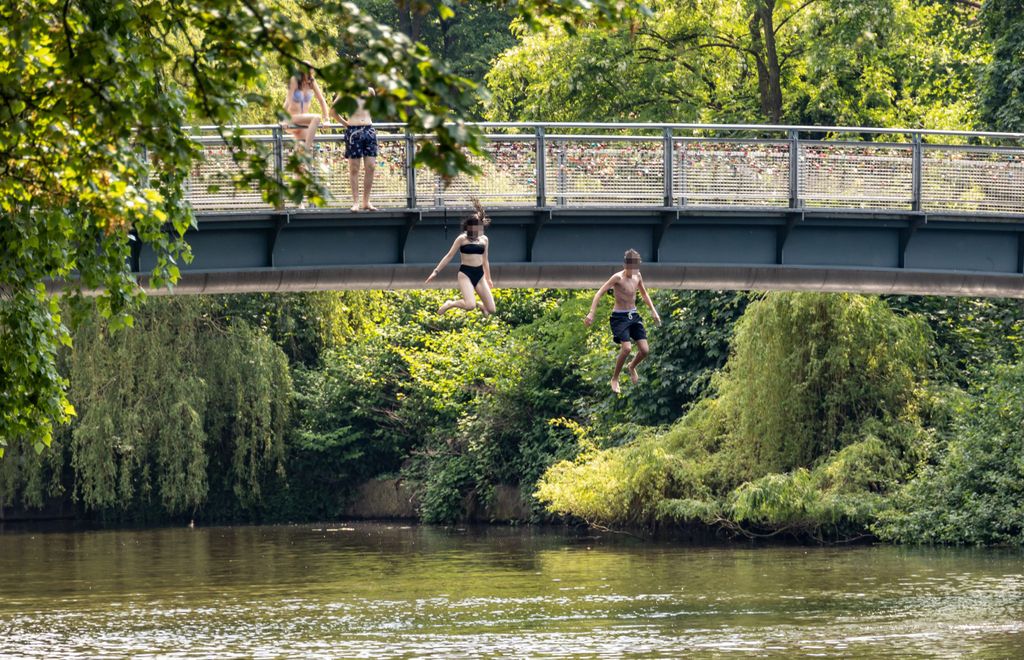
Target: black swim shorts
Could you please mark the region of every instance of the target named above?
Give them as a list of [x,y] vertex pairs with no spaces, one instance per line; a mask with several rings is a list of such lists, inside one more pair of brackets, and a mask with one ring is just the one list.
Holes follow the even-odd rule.
[[374,127],[369,125],[361,126],[349,126],[345,128],[344,136],[346,149],[345,154],[345,158],[350,159],[357,159],[365,157],[378,157],[378,144],[377,135]]
[[647,334],[639,313],[635,311],[629,312],[625,312],[613,311],[610,317],[610,324],[614,341],[618,344],[624,341],[637,341],[643,339],[647,339]]

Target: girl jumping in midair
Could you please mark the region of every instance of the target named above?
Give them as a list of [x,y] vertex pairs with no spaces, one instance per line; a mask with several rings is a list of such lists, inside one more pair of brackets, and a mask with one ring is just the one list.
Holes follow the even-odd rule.
[[469,311],[477,307],[475,293],[480,295],[482,313],[489,314],[494,313],[496,308],[491,290],[493,286],[488,258],[489,248],[489,240],[484,234],[484,228],[491,223],[479,201],[474,199],[473,202],[476,212],[463,220],[461,225],[462,233],[454,241],[451,248],[426,280],[427,284],[432,281],[454,256],[456,252],[460,252],[461,264],[458,275],[458,284],[463,298],[446,301],[438,310],[438,314],[445,314],[449,309],[458,308]]

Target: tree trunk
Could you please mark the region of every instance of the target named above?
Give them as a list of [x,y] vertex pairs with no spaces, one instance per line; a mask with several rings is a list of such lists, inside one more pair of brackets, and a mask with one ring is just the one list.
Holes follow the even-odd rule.
[[409,35],[413,42],[419,41],[420,36],[423,23],[425,17],[423,12],[413,9],[411,12],[411,32]]
[[452,37],[450,33],[453,21],[450,19],[440,19],[441,41],[441,58],[445,63],[450,62],[451,55]]
[[399,25],[399,30],[411,39],[413,38],[413,23],[412,0],[396,0],[396,5],[398,13]]
[[780,123],[782,115],[781,73],[774,30],[773,15],[776,0],[764,0],[758,3],[748,25],[751,37],[751,51],[753,52],[758,76],[758,84],[760,103],[762,112],[771,123]]

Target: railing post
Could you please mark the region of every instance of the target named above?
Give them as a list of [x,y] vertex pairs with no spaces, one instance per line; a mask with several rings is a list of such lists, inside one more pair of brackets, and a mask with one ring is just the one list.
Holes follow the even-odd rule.
[[566,162],[566,148],[565,141],[563,140],[558,142],[558,174],[556,188],[556,204],[564,207],[566,202],[564,194],[566,189],[566,174],[565,170]]
[[923,155],[923,142],[921,133],[914,133],[912,141],[912,184],[911,205],[912,211],[920,211],[922,207],[922,177]]
[[283,152],[282,127],[279,125],[275,125],[272,132],[273,136],[274,165],[275,177],[278,183],[283,183]]
[[416,208],[417,203],[416,194],[416,188],[415,167],[414,163],[415,157],[415,143],[413,135],[407,127],[405,134],[405,148],[406,160],[405,164],[406,174],[406,186],[407,208],[412,209]]
[[797,130],[791,129],[787,131],[790,151],[789,156],[789,208],[800,208],[801,204],[800,195],[799,177],[800,173],[799,166],[799,135]]
[[536,203],[536,207],[544,207],[546,203],[545,167],[545,131],[543,126],[537,126],[535,130],[536,142],[536,190],[537,194]]
[[663,130],[663,175],[664,183],[663,187],[664,199],[664,206],[669,207],[675,206],[673,186],[673,162],[674,158],[673,141],[673,129],[666,126]]
[[683,139],[682,145],[682,149],[680,165],[680,187],[679,204],[685,207],[688,203],[687,180],[687,162],[688,144],[690,143]]

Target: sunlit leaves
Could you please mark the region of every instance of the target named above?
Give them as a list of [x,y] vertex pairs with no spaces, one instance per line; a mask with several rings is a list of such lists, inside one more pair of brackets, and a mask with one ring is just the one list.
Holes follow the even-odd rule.
[[972,388],[971,397],[963,401],[956,420],[954,437],[947,448],[937,456],[934,464],[923,466],[919,473],[895,496],[893,508],[883,516],[876,528],[883,538],[909,543],[990,544],[1024,545],[1024,394],[1024,363],[995,366],[989,380]]
[[973,3],[913,2],[906,0],[817,0],[813,2],[765,2],[761,0],[704,0],[691,3],[651,2],[652,16],[638,20],[630,31],[585,26],[572,36],[553,23],[542,30],[522,33],[519,45],[504,52],[487,78],[494,95],[489,111],[491,119],[536,119],[574,121],[620,120],[732,122],[886,126],[904,125],[931,128],[974,128],[977,103],[976,73],[985,62],[989,48],[982,37]]
[[542,477],[536,494],[551,510],[601,524],[655,524],[661,521],[699,521],[741,532],[809,534],[816,537],[863,533],[885,504],[879,493],[892,491],[920,457],[927,437],[916,409],[928,336],[919,319],[897,317],[881,300],[859,296],[774,293],[750,305],[736,327],[729,361],[716,380],[716,397],[702,400],[666,433],[645,435],[623,446],[582,455],[578,461],[557,463]]
[[[130,270],[131,242],[145,243],[152,265],[148,286],[171,287],[190,254],[183,235],[195,224],[184,185],[202,152],[186,124],[216,124],[240,171],[236,185],[255,185],[274,206],[307,198],[317,203],[327,195],[301,158],[288,159],[281,179],[268,170],[269,150],[228,127],[254,115],[276,121],[280,94],[289,73],[312,66],[329,93],[351,99],[372,86],[380,92],[368,102],[376,117],[408,122],[411,131],[428,134],[418,160],[449,178],[473,170],[469,157],[482,154],[480,134],[460,121],[478,101],[472,84],[446,70],[425,47],[367,16],[351,3],[323,0],[307,6],[288,0],[93,1],[81,0],[4,0],[0,5],[0,175],[0,339],[6,351],[0,370],[0,447],[20,437],[37,446],[50,442],[51,424],[66,421],[70,410],[54,360],[55,347],[67,333],[36,286],[50,280],[66,280],[70,288],[102,291],[96,305],[114,328],[128,324],[129,310],[142,293]],[[633,3],[533,0],[515,6],[531,22],[548,13],[571,25],[592,16],[608,23],[630,13]]]
[[993,57],[985,69],[982,81],[982,101],[984,116],[989,129],[1007,131],[1024,131],[1024,7],[1019,0],[989,0],[983,4],[982,17],[986,35],[993,47]]

